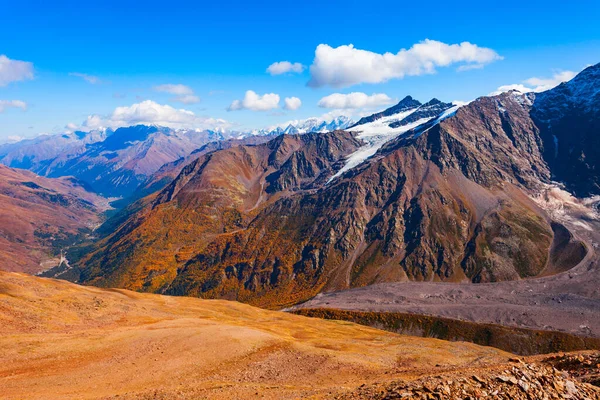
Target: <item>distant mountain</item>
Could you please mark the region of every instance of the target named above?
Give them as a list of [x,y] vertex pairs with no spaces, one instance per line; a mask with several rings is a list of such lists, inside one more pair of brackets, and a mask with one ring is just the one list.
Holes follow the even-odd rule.
[[[152,177],[163,165],[184,160],[191,161],[209,149],[226,148],[234,144],[235,140],[220,146],[215,143],[235,138],[241,143],[259,143],[264,140],[250,139],[252,137],[264,137],[268,138],[281,134],[295,134],[311,132],[326,132],[347,127],[353,122],[345,117],[339,117],[332,120],[325,120],[318,118],[290,122],[283,126],[249,132],[243,132],[220,130],[176,130],[164,127],[139,125],[122,128],[69,133],[54,135],[44,135],[34,139],[0,145],[0,163],[15,168],[28,169],[40,175],[50,177],[74,176],[89,185],[91,189],[104,196],[128,198],[139,188],[141,193],[152,187],[162,188],[162,185],[152,186],[158,180]],[[203,146],[211,144],[203,150]]]
[[76,132],[72,134],[50,136],[0,147],[0,162],[11,167],[25,168],[47,177],[74,176],[88,184],[91,189],[107,197],[127,197],[133,192],[163,165],[186,156],[206,143],[226,139],[227,133],[217,131],[177,130],[162,127],[139,125],[100,132],[95,131],[88,133]]
[[345,116],[340,116],[330,120],[314,117],[303,120],[290,121],[280,125],[258,130],[251,131],[249,134],[254,135],[266,135],[270,136],[282,134],[301,134],[313,132],[318,132],[323,133],[348,128],[353,122],[351,119]]
[[108,208],[108,201],[86,190],[85,184],[71,177],[56,179],[40,177],[32,172],[8,167],[0,165],[0,269],[22,272],[35,273],[51,268],[62,262],[69,261],[60,259],[60,251],[80,240],[101,222],[100,214]]
[[42,172],[46,166],[59,156],[66,157],[73,157],[85,152],[87,146],[104,140],[114,132],[110,130],[95,130],[88,132],[75,131],[77,132],[49,135],[41,135],[32,139],[27,139],[12,143],[7,143],[0,145],[0,162],[5,165],[15,168],[30,169],[37,173]]

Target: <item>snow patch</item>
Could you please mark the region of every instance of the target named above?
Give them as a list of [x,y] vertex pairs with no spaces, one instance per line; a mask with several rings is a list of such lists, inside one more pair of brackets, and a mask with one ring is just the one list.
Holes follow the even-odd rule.
[[510,93],[511,97],[519,104],[522,106],[532,106],[533,103],[531,101],[528,95],[520,92],[516,90],[511,90]]
[[429,121],[434,118],[422,118],[412,123],[395,128],[389,126],[392,122],[400,121],[416,111],[419,107],[387,117],[350,129],[351,132],[357,132],[357,138],[361,139],[367,144],[347,157],[345,165],[326,182],[329,183],[349,170],[359,165],[372,156],[387,142]]

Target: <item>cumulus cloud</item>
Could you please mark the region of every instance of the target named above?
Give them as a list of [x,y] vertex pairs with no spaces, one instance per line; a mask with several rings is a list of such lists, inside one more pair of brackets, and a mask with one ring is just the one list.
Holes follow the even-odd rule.
[[353,92],[348,94],[335,93],[324,97],[318,102],[318,107],[333,109],[355,109],[369,107],[376,107],[386,105],[392,103],[393,101],[390,97],[383,93],[375,93],[370,96],[361,92]]
[[19,108],[23,110],[24,112],[27,108],[27,104],[23,101],[19,100],[0,100],[0,113],[5,111],[5,109],[10,108]]
[[301,100],[297,97],[290,97],[284,99],[284,109],[289,110],[296,110],[301,107],[302,104]]
[[183,109],[177,109],[169,105],[162,105],[150,100],[146,100],[129,106],[117,107],[109,116],[93,115],[88,116],[86,120],[80,128],[83,130],[88,130],[102,128],[115,128],[139,124],[156,125],[169,127],[177,129],[207,129],[226,128],[230,126],[230,123],[222,119],[208,118],[197,116],[191,111]]
[[272,64],[268,67],[266,71],[272,75],[279,75],[287,73],[302,73],[305,68],[305,66],[300,63],[292,63],[288,61],[284,61],[280,62],[276,62]]
[[277,108],[279,107],[280,95],[273,93],[268,93],[261,96],[249,89],[242,100],[234,100],[226,110],[231,111],[241,110],[245,109],[255,111],[266,111]]
[[13,82],[33,79],[33,64],[29,62],[9,59],[6,55],[0,55],[0,87],[5,86],[10,83]]
[[178,102],[186,104],[194,104],[200,102],[200,98],[194,94],[194,91],[188,86],[181,84],[162,84],[153,88],[157,91],[171,94],[175,96],[172,100]]
[[338,88],[346,87],[362,83],[378,83],[385,82],[391,79],[400,79],[406,76],[413,76],[434,73],[437,67],[444,67],[454,64],[461,63],[465,66],[478,67],[503,58],[493,50],[467,42],[456,44],[448,44],[441,42],[427,39],[414,45],[409,49],[403,49],[395,54],[389,52],[382,54],[355,48],[352,44],[344,45],[334,48],[326,44],[321,44],[316,48],[314,61],[310,67],[311,78],[307,85],[314,87],[330,86]]
[[495,91],[489,94],[492,95],[497,95],[501,93],[513,90],[516,90],[523,93],[534,92],[542,92],[554,88],[563,82],[567,82],[577,75],[577,73],[572,71],[561,71],[553,74],[553,76],[549,78],[544,78],[532,77],[522,82],[524,83],[505,85],[501,86]]
[[95,84],[100,83],[100,79],[96,76],[91,75],[83,73],[73,72],[69,73],[70,76],[78,77],[85,80],[86,81],[91,84]]

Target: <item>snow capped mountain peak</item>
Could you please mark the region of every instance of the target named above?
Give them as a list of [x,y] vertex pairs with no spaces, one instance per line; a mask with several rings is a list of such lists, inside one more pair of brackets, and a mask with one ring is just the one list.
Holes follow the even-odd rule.
[[400,102],[393,106],[381,112],[373,114],[369,116],[361,118],[353,127],[373,122],[384,117],[388,117],[408,111],[416,108],[422,105],[421,103],[410,96],[407,96],[400,101]]
[[302,120],[293,120],[277,125],[258,130],[254,130],[249,133],[252,135],[268,135],[291,134],[302,134],[312,132],[326,132],[348,128],[353,122],[348,116],[339,116],[329,120],[324,118],[312,117]]
[[361,119],[358,123],[349,128],[350,132],[355,132],[358,138],[363,140],[366,144],[347,157],[346,164],[328,180],[330,182],[347,171],[359,165],[372,156],[386,143],[412,130],[415,136],[422,133],[432,123],[438,123],[459,107],[449,103],[445,103],[435,98],[423,104],[409,96],[407,96],[397,104],[383,111]]
[[563,83],[556,87],[547,91],[541,93],[535,94],[535,103],[534,114],[538,120],[549,122],[559,118],[565,113],[572,109],[576,108],[583,111],[596,112],[600,112],[600,63],[585,69],[571,80]]

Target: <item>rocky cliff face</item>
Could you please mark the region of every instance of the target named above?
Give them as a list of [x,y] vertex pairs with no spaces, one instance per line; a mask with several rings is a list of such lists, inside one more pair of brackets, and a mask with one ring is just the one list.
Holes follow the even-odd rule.
[[[550,218],[529,198],[558,173],[546,160],[548,142],[544,138],[544,127],[538,128],[539,110],[535,96],[511,92],[493,97],[484,97],[460,108],[434,100],[424,105],[406,97],[399,105],[368,118],[348,132],[279,137],[259,146],[242,146],[205,155],[185,167],[177,178],[103,241],[99,249],[86,260],[83,280],[95,284],[204,297],[222,297],[275,307],[302,301],[321,291],[403,280],[484,282],[525,278],[540,274],[547,264],[554,236]],[[383,127],[392,129],[371,157],[349,169],[346,161],[370,145],[359,138],[377,122],[391,120],[397,110],[400,122],[419,112],[418,125],[405,131],[398,127]]]
[[544,157],[553,172],[555,179],[565,183],[570,190],[580,197],[584,197],[600,193],[600,64],[587,68],[569,82],[564,83],[553,89],[535,96],[531,115],[536,125],[540,130],[540,136],[543,142]]

